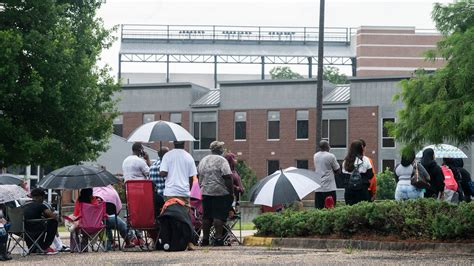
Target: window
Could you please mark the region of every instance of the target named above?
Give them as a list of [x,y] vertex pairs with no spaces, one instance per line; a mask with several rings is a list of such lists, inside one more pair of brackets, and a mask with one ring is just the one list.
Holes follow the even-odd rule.
[[395,166],[395,160],[382,160],[382,170],[385,171],[385,169],[389,168],[390,171],[394,172]]
[[123,136],[123,115],[118,115],[113,121],[113,134],[117,135],[121,137]]
[[155,121],[155,115],[153,114],[143,114],[143,124],[144,124]]
[[391,148],[395,147],[395,141],[393,137],[390,137],[388,130],[385,125],[386,122],[395,122],[395,119],[393,118],[384,118],[383,120],[382,118],[382,123],[383,127],[382,131],[382,147],[385,148]]
[[268,136],[267,134],[268,139],[279,139],[280,137],[280,112],[278,111],[269,111],[268,114]]
[[175,124],[182,125],[182,114],[180,113],[170,113],[170,122],[177,123]]
[[347,121],[344,119],[340,119],[338,120],[323,120],[322,131],[322,139],[329,141],[331,147],[336,148],[345,148],[347,145]]
[[308,160],[296,160],[296,167],[299,168],[304,169],[308,169]]
[[278,170],[280,169],[279,160],[268,160],[267,163],[267,175],[271,175],[272,174]]
[[235,140],[245,140],[246,138],[246,112],[235,112],[234,118],[235,122],[234,128],[235,126]]
[[196,140],[194,143],[194,149],[197,150],[209,149],[210,143],[216,140],[217,134],[217,116],[215,112],[205,112],[201,113],[193,113],[193,127],[194,137]]
[[309,111],[305,110],[300,110],[296,112],[296,118],[297,124],[296,122],[297,132],[297,139],[308,139],[308,133],[309,129],[308,124]]

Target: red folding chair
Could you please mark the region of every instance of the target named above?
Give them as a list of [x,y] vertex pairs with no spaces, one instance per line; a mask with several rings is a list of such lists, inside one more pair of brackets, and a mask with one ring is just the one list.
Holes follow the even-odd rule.
[[73,234],[71,238],[71,250],[74,252],[84,252],[90,247],[92,251],[100,251],[98,250],[106,251],[105,231],[106,225],[105,219],[107,218],[105,201],[97,204],[80,203],[80,215],[77,219],[79,222],[78,226]]
[[[153,249],[149,240],[152,239],[156,245],[158,223],[156,219],[155,206],[155,191],[153,183],[151,180],[130,180],[125,183],[127,203],[127,231],[132,230],[143,230],[144,233],[143,238],[143,245],[140,245],[140,249],[149,251]],[[138,232],[137,237],[141,237]]]

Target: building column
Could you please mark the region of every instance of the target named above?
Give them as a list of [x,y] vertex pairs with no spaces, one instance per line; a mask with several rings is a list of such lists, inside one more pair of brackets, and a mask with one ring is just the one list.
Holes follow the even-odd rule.
[[308,57],[308,78],[312,78],[312,57]]
[[119,52],[118,59],[118,80],[120,83],[121,79],[121,56],[122,56]]
[[265,78],[265,57],[263,56],[261,56],[261,79],[264,80]]
[[352,57],[354,58],[351,58],[352,66],[352,76],[355,77],[357,76],[357,62],[356,57]]

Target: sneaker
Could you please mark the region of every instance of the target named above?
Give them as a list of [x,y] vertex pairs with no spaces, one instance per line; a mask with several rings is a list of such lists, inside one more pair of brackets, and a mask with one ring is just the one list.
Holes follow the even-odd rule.
[[44,252],[45,255],[53,255],[58,254],[58,251],[54,249],[50,248],[47,248]]
[[200,246],[204,247],[205,246],[209,246],[210,244],[209,239],[202,239],[201,244],[200,242]]
[[70,252],[71,251],[70,247],[69,247],[65,245],[63,246],[62,247],[60,251],[61,252]]
[[135,238],[131,240],[131,243],[135,245],[136,246],[143,246],[145,243],[146,242],[142,239]]
[[224,246],[224,241],[221,237],[221,239],[218,239],[216,238],[213,242],[213,246]]

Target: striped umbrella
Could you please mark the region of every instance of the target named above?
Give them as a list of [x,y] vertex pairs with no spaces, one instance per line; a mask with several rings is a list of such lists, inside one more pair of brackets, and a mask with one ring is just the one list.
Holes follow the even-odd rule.
[[438,158],[468,158],[466,154],[460,149],[454,146],[446,144],[439,144],[435,145],[430,145],[425,147],[420,151],[418,152],[416,156],[417,158],[421,158],[424,150],[430,148],[434,150],[435,157]]
[[289,204],[302,199],[310,193],[321,187],[319,186],[315,172],[304,169],[300,169],[292,167],[286,169],[277,171],[261,180],[250,190],[250,201],[258,205],[263,205],[271,207],[282,204]]
[[185,129],[179,125],[174,123],[160,120],[161,121],[156,121],[147,123],[141,126],[133,131],[128,139],[128,142],[142,142],[165,141],[195,141],[194,137]]
[[50,173],[38,183],[39,187],[47,189],[77,189],[98,187],[102,187],[119,182],[119,180],[112,174],[104,169],[92,166],[78,165],[71,165],[56,170]]

